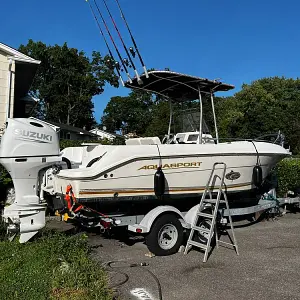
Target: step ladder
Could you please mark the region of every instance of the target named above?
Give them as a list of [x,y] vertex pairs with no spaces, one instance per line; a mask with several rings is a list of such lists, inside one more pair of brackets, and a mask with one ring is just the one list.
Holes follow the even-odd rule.
[[[227,167],[224,162],[216,162],[214,164],[206,186],[200,202],[200,204],[195,216],[184,252],[186,255],[192,246],[194,246],[199,248],[205,250],[203,262],[206,262],[210,251],[212,238],[215,234],[216,246],[218,249],[219,244],[223,244],[233,246],[238,256],[239,255],[238,248],[235,236],[227,198],[224,185],[224,180],[226,172]],[[217,224],[217,217],[220,203],[224,203],[228,212],[228,217],[231,229],[232,239],[228,233],[231,243],[224,242],[218,239]],[[196,232],[200,233],[201,236],[204,232],[207,236],[207,242],[203,243],[193,240]],[[198,226],[200,218],[211,220],[210,228],[203,228]],[[215,190],[215,183],[218,178],[220,182],[218,189],[217,196],[214,200],[212,197],[212,190]],[[212,214],[208,213],[204,213],[203,210],[207,204],[211,206]],[[216,167],[220,165],[223,170],[221,176],[216,174]],[[224,200],[220,198],[223,195]],[[207,199],[207,195],[209,195],[209,199]]]

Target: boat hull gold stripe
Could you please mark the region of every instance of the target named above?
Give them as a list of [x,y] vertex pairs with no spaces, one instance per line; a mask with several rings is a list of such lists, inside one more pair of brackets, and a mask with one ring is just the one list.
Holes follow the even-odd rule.
[[[123,190],[99,191],[81,191],[80,190],[79,195],[110,195],[115,193],[122,194],[135,194],[144,193],[142,194],[149,193],[154,193],[154,190],[150,189],[148,190]],[[184,192],[197,192],[204,191],[205,187],[201,188],[196,188],[176,189],[166,191],[169,193]],[[248,186],[252,184],[250,183],[245,183],[247,184],[234,185],[226,186],[226,189],[238,188]],[[218,187],[215,187],[214,190],[218,190]]]

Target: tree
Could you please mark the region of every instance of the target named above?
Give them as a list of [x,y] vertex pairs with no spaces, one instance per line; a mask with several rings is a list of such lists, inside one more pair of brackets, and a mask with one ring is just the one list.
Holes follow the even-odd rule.
[[[102,125],[106,127],[108,131],[112,132],[121,131],[124,133],[134,132],[139,136],[158,136],[162,139],[168,131],[170,116],[170,103],[163,98],[144,91],[132,91],[128,96],[122,97],[120,96],[112,97],[108,103],[104,111],[104,114],[101,120]],[[172,133],[180,131],[182,126],[181,117],[182,110],[187,109],[195,108],[195,103],[172,103],[173,119],[171,131]],[[197,108],[199,111],[199,107],[197,104]]]
[[117,96],[111,98],[104,111],[104,114],[101,120],[102,124],[106,126],[107,130],[111,132],[121,131],[124,133],[132,133],[134,132],[139,135],[143,135],[152,117],[152,111],[154,98],[151,94],[146,92],[132,91],[129,95],[125,97]]
[[153,104],[151,108],[151,117],[150,121],[144,129],[145,131],[145,136],[157,136],[161,138],[163,138],[165,134],[167,134],[168,130],[170,114],[170,106],[168,102],[164,101],[160,101]]
[[300,79],[290,79],[275,77],[263,78],[255,81],[249,85],[245,84],[242,86],[242,90],[237,93],[232,97],[224,98],[220,101],[218,101],[216,106],[218,115],[219,130],[223,137],[228,136],[238,138],[254,138],[266,134],[275,133],[280,130],[286,135],[287,141],[290,145],[294,153],[300,152],[300,142],[299,138],[300,132]]
[[22,45],[18,48],[23,53],[41,61],[30,92],[34,96],[38,97],[41,101],[35,113],[37,117],[43,119],[80,127],[91,127],[95,122],[93,115],[93,108],[92,97],[102,93],[106,83],[118,88],[118,80],[112,69],[105,64],[107,57],[102,58],[99,52],[93,52],[91,58],[85,56],[85,53],[74,48],[69,48],[66,43],[62,46],[56,45],[52,46],[48,46],[41,42],[35,42],[30,39],[27,45]]

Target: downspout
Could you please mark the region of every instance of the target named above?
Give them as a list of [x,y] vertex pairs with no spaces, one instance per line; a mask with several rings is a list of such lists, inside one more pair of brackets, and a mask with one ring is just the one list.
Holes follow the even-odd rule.
[[11,59],[9,59],[8,77],[8,91],[7,96],[6,113],[6,121],[5,121],[6,123],[9,117],[10,119],[10,115],[11,99],[11,85],[12,71],[11,71],[13,60]]

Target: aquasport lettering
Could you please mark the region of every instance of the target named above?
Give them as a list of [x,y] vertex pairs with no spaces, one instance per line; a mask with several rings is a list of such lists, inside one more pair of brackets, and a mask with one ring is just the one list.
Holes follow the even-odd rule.
[[[202,162],[187,162],[185,163],[178,163],[164,164],[162,165],[162,169],[170,169],[187,168],[199,168]],[[155,164],[156,165],[145,165],[138,169],[139,170],[153,170],[157,169],[159,165]]]

